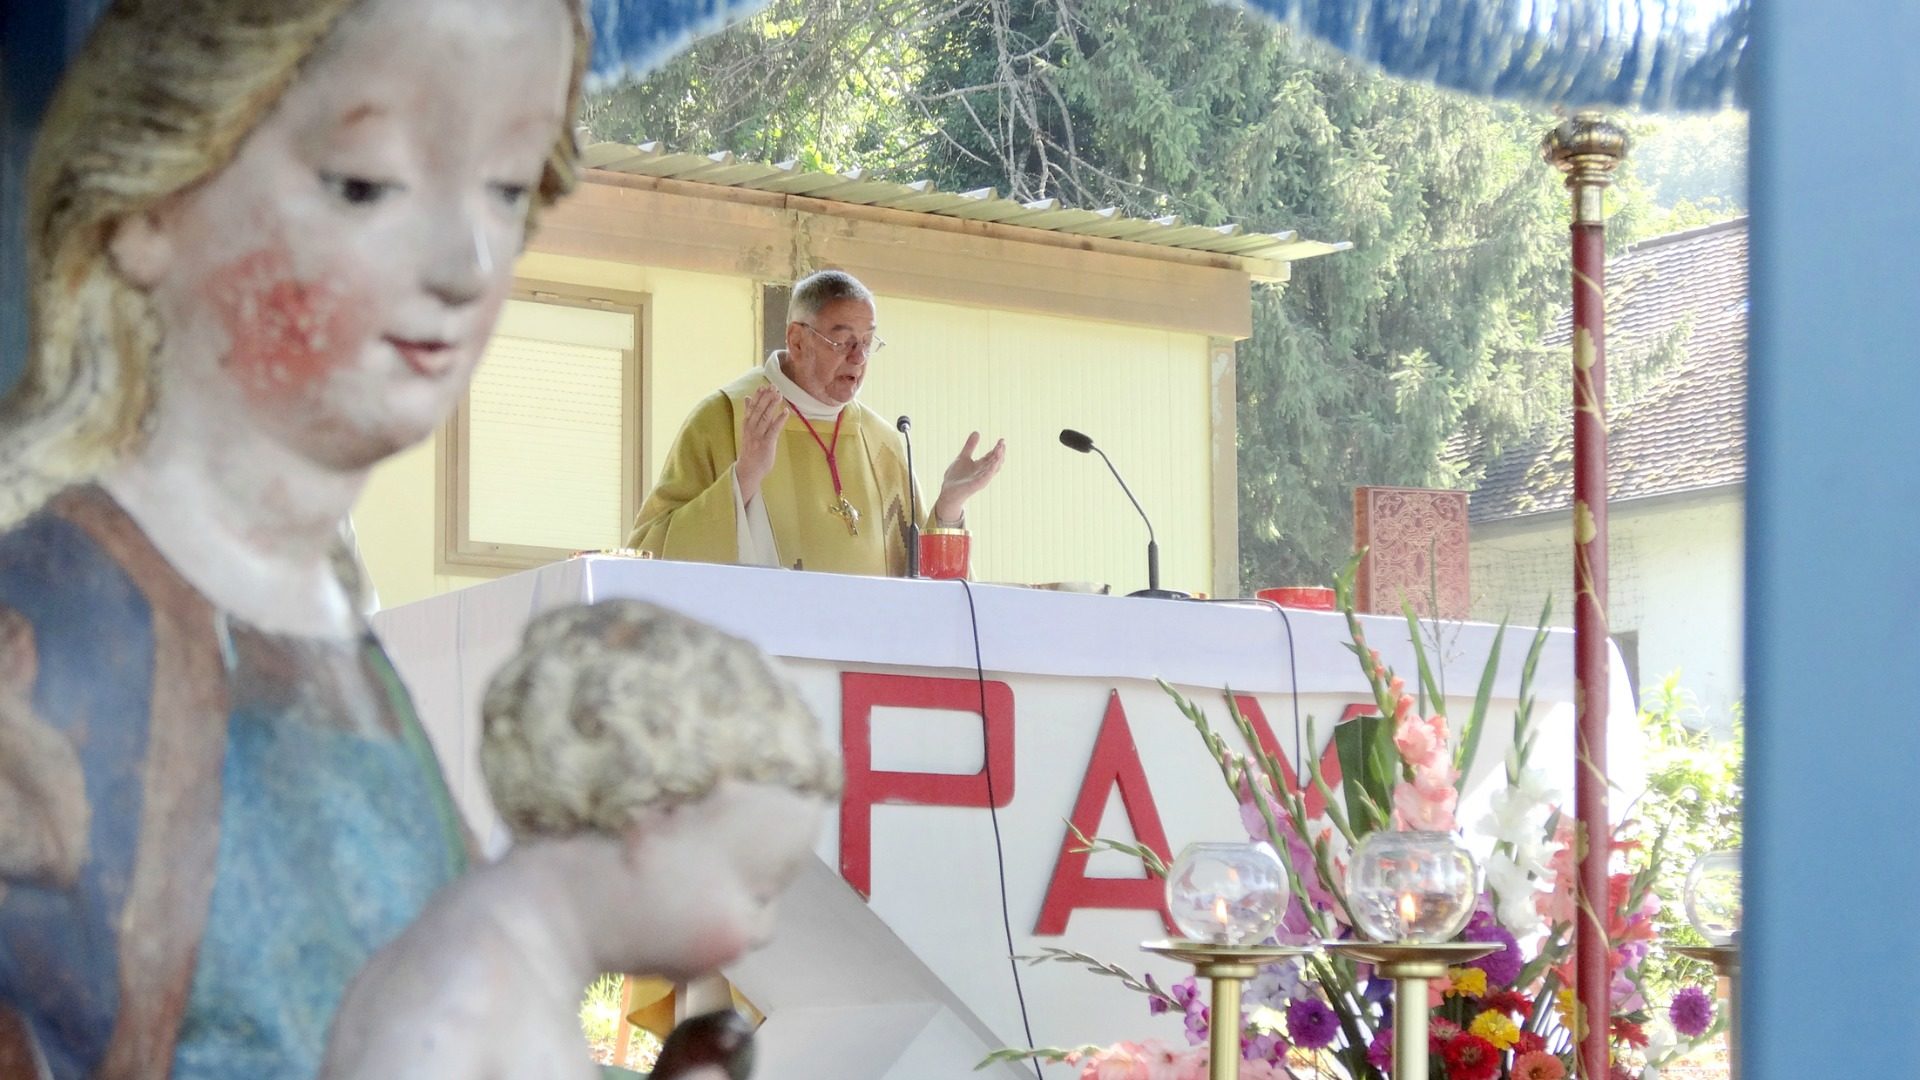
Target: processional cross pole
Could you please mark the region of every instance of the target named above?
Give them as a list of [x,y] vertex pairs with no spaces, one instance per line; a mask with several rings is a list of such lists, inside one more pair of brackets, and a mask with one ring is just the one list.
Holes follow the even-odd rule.
[[1542,141],[1542,155],[1564,173],[1572,197],[1573,491],[1576,744],[1575,804],[1577,821],[1578,886],[1575,937],[1575,991],[1583,1024],[1578,1027],[1578,1076],[1590,1080],[1607,1077],[1611,970],[1607,928],[1609,900],[1608,873],[1611,834],[1607,805],[1606,727],[1608,708],[1607,544],[1607,490],[1604,341],[1605,233],[1602,196],[1627,149],[1627,133],[1596,112],[1582,111],[1549,131]]

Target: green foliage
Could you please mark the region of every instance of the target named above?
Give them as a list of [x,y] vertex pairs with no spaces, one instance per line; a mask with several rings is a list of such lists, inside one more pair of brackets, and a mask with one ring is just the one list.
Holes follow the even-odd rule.
[[[608,974],[601,976],[587,987],[579,1012],[582,1031],[598,1060],[607,1061],[616,1038],[620,1018],[621,976]],[[658,1053],[661,1044],[650,1033],[636,1028],[631,1032],[626,1060],[637,1068],[647,1067]]]
[[[1536,147],[1552,116],[1449,94],[1371,72],[1236,7],[1203,0],[777,0],[768,12],[704,43],[647,81],[591,100],[584,119],[599,139],[660,139],[677,150],[732,150],[764,161],[796,158],[809,167],[861,167],[899,181],[927,177],[947,191],[991,186],[1005,195],[1220,224],[1354,242],[1353,250],[1297,264],[1285,286],[1255,288],[1252,337],[1238,348],[1241,578],[1251,585],[1327,581],[1352,549],[1351,488],[1362,483],[1455,486],[1474,480],[1473,463],[1561,417],[1569,399],[1566,352],[1537,345],[1566,296],[1566,193]],[[1688,173],[1681,148],[1622,178],[1621,237],[1703,214],[1717,172]],[[1745,151],[1725,120],[1687,145],[1712,146],[1719,173]],[[1693,201],[1668,212],[1646,208],[1652,188]],[[1635,133],[1658,143],[1663,128],[1636,120]],[[1444,453],[1450,439],[1478,454]]]
[[[1646,794],[1629,812],[1633,827],[1622,834],[1643,844],[1629,861],[1639,870],[1657,863],[1662,870],[1651,885],[1662,905],[1655,919],[1658,941],[1679,944],[1708,944],[1688,923],[1682,900],[1686,876],[1698,857],[1706,852],[1740,847],[1744,749],[1742,716],[1731,717],[1731,733],[1717,737],[1707,729],[1691,694],[1680,686],[1677,671],[1648,692],[1640,716],[1648,785]],[[1654,1000],[1667,1000],[1676,988],[1712,978],[1707,965],[1656,950],[1645,966],[1646,983]]]

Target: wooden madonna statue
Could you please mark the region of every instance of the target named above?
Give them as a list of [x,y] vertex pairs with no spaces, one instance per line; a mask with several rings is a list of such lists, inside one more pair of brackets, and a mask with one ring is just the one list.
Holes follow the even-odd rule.
[[571,128],[588,42],[577,0],[114,0],[65,77],[42,126],[29,176],[30,348],[23,380],[0,408],[0,1077],[309,1078],[318,1074],[339,1000],[362,967],[467,869],[471,847],[406,693],[333,567],[339,525],[375,463],[433,433],[465,389],[511,283],[512,266],[538,211],[571,189],[577,158]]

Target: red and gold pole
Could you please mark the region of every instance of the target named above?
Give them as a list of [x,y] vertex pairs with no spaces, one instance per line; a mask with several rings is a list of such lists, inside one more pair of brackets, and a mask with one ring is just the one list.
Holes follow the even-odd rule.
[[1575,794],[1578,864],[1578,911],[1575,932],[1575,988],[1579,1007],[1577,1074],[1585,1080],[1602,1080],[1609,1075],[1608,1046],[1611,974],[1607,922],[1610,833],[1607,804],[1606,727],[1608,707],[1607,544],[1607,491],[1604,342],[1605,232],[1602,195],[1627,148],[1626,133],[1595,112],[1582,112],[1555,127],[1542,141],[1543,156],[1567,174],[1566,184],[1572,196],[1573,441],[1574,445],[1573,522],[1575,588],[1576,770]]

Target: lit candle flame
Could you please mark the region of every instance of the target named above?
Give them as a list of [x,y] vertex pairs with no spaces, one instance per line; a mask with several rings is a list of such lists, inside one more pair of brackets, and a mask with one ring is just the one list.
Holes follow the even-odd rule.
[[1399,913],[1403,927],[1408,927],[1417,922],[1419,914],[1419,904],[1417,898],[1411,893],[1404,893],[1399,897],[1398,906]]
[[1216,919],[1223,927],[1231,922],[1224,897],[1216,897],[1214,904],[1213,913]]

